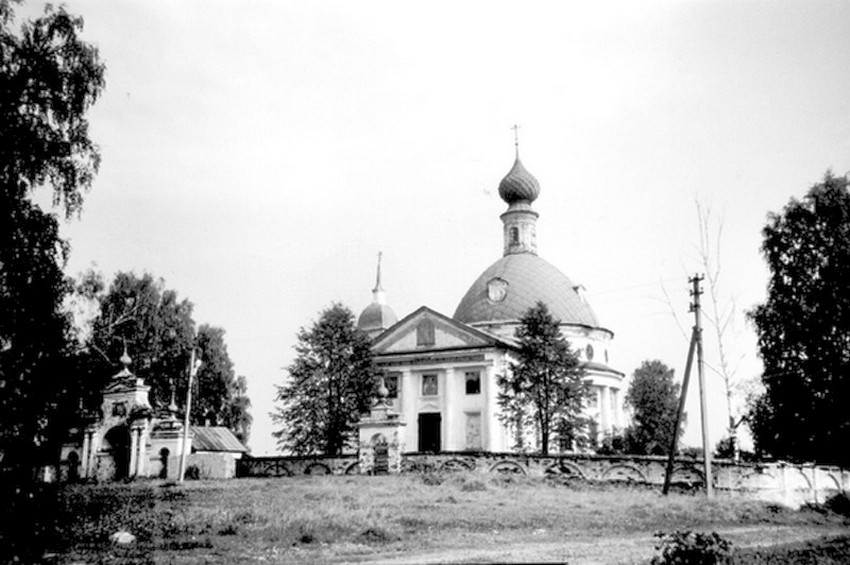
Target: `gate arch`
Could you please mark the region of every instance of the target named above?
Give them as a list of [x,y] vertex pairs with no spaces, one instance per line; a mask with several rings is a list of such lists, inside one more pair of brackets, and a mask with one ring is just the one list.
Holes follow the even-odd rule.
[[545,475],[560,475],[566,477],[575,477],[581,479],[587,479],[584,473],[576,464],[565,461],[556,461],[547,467],[544,472]]
[[612,466],[604,472],[601,478],[605,481],[630,481],[646,483],[647,481],[645,475],[636,467],[632,465],[622,464],[618,464]]
[[488,471],[489,473],[510,474],[517,474],[526,476],[527,474],[526,470],[518,462],[511,460],[504,460],[497,462],[490,467]]
[[121,480],[129,477],[130,457],[130,429],[124,424],[119,424],[109,429],[104,436],[105,446],[110,454],[114,468],[113,476],[108,478],[115,480]]

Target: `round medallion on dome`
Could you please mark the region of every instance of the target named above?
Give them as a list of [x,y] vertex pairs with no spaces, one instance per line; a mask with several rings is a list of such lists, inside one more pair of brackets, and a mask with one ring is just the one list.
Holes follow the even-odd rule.
[[501,181],[499,187],[499,195],[506,203],[510,204],[522,201],[532,202],[539,196],[540,188],[538,181],[532,174],[528,172],[517,157],[512,168],[506,176]]
[[508,287],[508,282],[500,278],[497,277],[490,280],[487,284],[488,297],[491,302],[500,302],[504,300],[506,296]]

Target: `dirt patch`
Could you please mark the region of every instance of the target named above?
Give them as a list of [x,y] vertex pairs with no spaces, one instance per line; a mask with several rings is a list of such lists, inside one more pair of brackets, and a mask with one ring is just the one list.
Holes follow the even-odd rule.
[[[375,555],[355,561],[375,565],[431,563],[520,562],[563,562],[572,565],[615,565],[648,562],[655,554],[656,539],[653,531],[621,535],[598,537],[583,535],[572,537],[567,535],[557,541],[532,537],[504,541],[490,540],[490,546],[468,547],[458,547],[433,551],[387,555]],[[730,540],[735,548],[766,548],[812,541],[828,536],[848,535],[848,530],[843,528],[767,526],[719,528],[715,530],[723,537]]]

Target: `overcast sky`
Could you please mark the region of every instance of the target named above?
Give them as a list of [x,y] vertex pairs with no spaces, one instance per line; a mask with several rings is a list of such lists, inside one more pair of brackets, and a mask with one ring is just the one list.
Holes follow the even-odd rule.
[[[336,300],[358,312],[370,303],[377,252],[383,251],[383,284],[399,319],[423,304],[450,316],[469,286],[503,251],[497,185],[514,163],[512,124],[520,124],[520,152],[526,168],[540,180],[538,236],[539,254],[583,286],[602,324],[615,332],[611,365],[628,375],[645,359],[661,359],[682,376],[688,341],[671,313],[670,303],[688,332],[688,276],[702,271],[694,249],[699,240],[695,200],[703,201],[724,224],[720,248],[722,305],[735,298],[738,314],[727,347],[742,379],[759,374],[754,335],[742,313],[764,299],[767,271],[759,250],[765,217],[820,180],[828,168],[841,175],[850,170],[850,2],[584,2],[558,6],[541,2],[101,2],[68,0],[69,10],[85,17],[85,38],[97,45],[107,66],[107,89],[90,114],[92,136],[102,149],[103,164],[79,219],[63,225],[73,249],[67,272],[73,275],[94,265],[110,280],[116,271],[152,272],[195,304],[195,320],[223,327],[236,370],[247,377],[255,421],[251,442],[256,455],[274,450],[268,413],[293,353],[296,332]],[[726,417],[719,379],[709,371],[712,443],[721,438]],[[699,414],[693,387],[686,442],[698,444]],[[707,361],[717,364],[716,339],[706,328]]]

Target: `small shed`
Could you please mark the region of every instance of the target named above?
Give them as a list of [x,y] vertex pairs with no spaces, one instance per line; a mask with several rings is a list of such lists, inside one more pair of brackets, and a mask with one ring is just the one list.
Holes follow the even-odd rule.
[[215,426],[191,426],[191,453],[187,459],[187,478],[216,479],[225,479],[235,477],[236,460],[242,457],[248,450],[227,427]]

